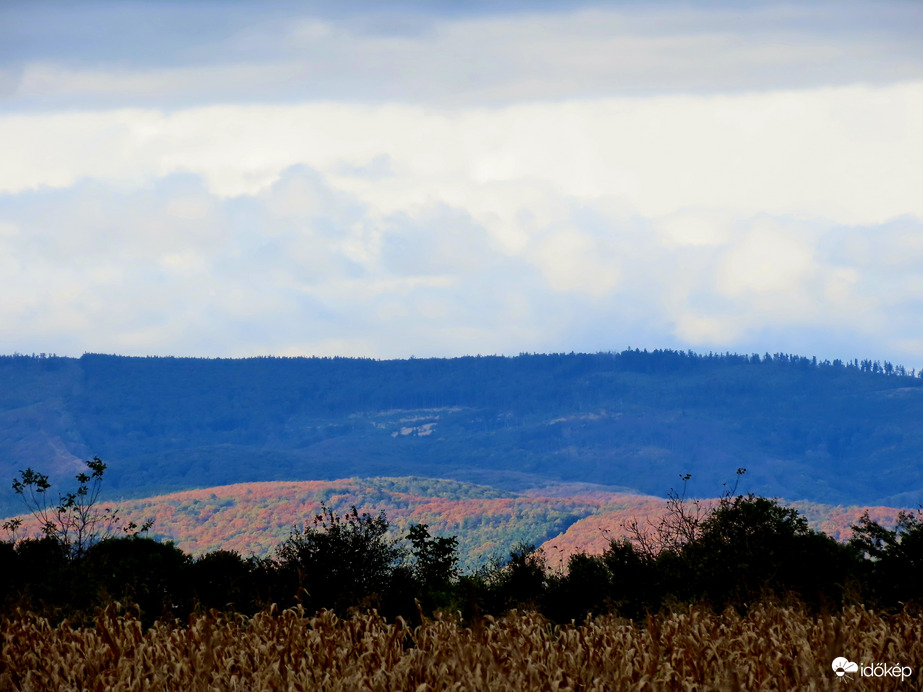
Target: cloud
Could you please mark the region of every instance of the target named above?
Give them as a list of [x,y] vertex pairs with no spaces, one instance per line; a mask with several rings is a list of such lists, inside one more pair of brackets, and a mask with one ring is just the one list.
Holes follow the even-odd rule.
[[561,292],[574,292],[596,297],[604,297],[612,293],[619,283],[620,274],[617,257],[606,245],[605,239],[592,237],[578,228],[566,227],[555,231],[542,241],[534,253],[535,261],[553,290]]
[[72,3],[38,11],[19,4],[0,8],[0,42],[9,47],[3,62],[6,105],[19,108],[188,106],[215,103],[322,101],[422,103],[445,106],[473,105],[499,106],[524,101],[811,88],[861,83],[888,83],[923,79],[923,49],[911,27],[920,26],[923,11],[913,3],[788,4],[742,3],[692,7],[684,3],[488,3],[420,4],[409,11],[406,5],[253,3],[242,2],[215,14],[206,3],[134,4],[115,14],[93,3]]
[[805,282],[811,275],[814,265],[811,249],[798,235],[771,222],[759,220],[724,253],[717,267],[716,288],[720,294],[734,299],[745,298],[750,302],[766,295],[789,297],[805,294]]
[[[453,334],[479,335],[507,348],[515,347],[505,330],[513,292],[503,288],[510,276],[494,270],[508,259],[491,248],[488,235],[461,210],[439,207],[426,210],[418,216],[371,217],[365,205],[312,170],[298,166],[283,172],[276,183],[252,196],[222,198],[208,191],[200,177],[187,174],[168,177],[130,194],[90,181],[62,190],[49,189],[0,198],[0,255],[4,269],[0,283],[0,313],[5,323],[21,327],[4,333],[2,351],[24,351],[36,339],[46,344],[49,352],[96,350],[135,353],[250,354],[302,352],[335,355],[400,355],[416,343],[430,354],[447,347]],[[326,352],[334,344],[357,350]],[[512,274],[524,269],[507,266]]]
[[734,216],[722,210],[695,208],[681,208],[675,212],[656,219],[653,224],[663,244],[669,247],[698,246],[709,246],[722,245],[729,241],[733,232]]
[[500,3],[375,4],[235,3],[218,14],[206,3],[128,5],[118,14],[96,4],[74,3],[39,11],[27,4],[0,5],[0,103],[0,324],[0,351],[167,353],[204,355],[305,354],[393,356],[650,347],[779,351],[912,360],[919,358],[923,220],[923,47],[914,31],[923,11],[912,3],[790,4]]
[[918,217],[903,217],[878,225],[844,228],[828,221],[760,216],[737,224],[729,241],[717,247],[674,247],[685,268],[678,272],[666,306],[675,319],[675,334],[685,342],[699,348],[814,353],[834,352],[839,357],[866,357],[863,353],[885,353],[896,361],[919,362],[919,353],[913,347],[920,330],[912,315],[923,306],[923,283],[918,279],[923,257],[912,251],[923,228]]
[[[763,216],[737,222],[720,243],[679,245],[663,241],[655,222],[612,205],[579,203],[562,195],[547,204],[555,213],[527,224],[526,245],[512,251],[462,207],[438,204],[382,215],[356,195],[337,186],[334,177],[303,166],[284,170],[274,184],[249,196],[221,197],[196,174],[173,175],[131,192],[97,182],[0,197],[0,319],[18,329],[5,331],[0,351],[32,351],[36,342],[49,352],[78,353],[84,351],[208,355],[301,354],[394,356],[619,348],[629,345],[774,351],[793,345],[823,355],[847,340],[906,361],[921,338],[917,317],[923,296],[916,259],[888,269],[867,259],[862,243],[873,243],[885,257],[896,257],[913,239],[921,221],[908,216],[879,226],[843,228],[832,223]],[[834,241],[849,235],[856,247]],[[868,354],[836,351],[833,357]]]
[[923,262],[923,226],[919,217],[907,215],[896,218],[876,227],[862,226],[837,227],[825,240],[822,247],[823,251],[831,260],[865,268],[875,269],[889,275],[908,270],[912,271]]
[[[510,246],[523,244],[504,196],[543,198],[549,189],[582,202],[606,197],[649,218],[664,218],[695,207],[737,217],[757,214],[819,216],[846,224],[879,223],[903,214],[923,216],[918,161],[923,159],[923,121],[914,116],[923,110],[922,82],[881,88],[847,87],[819,91],[712,97],[667,97],[521,105],[498,109],[429,110],[410,106],[353,106],[342,104],[283,106],[216,106],[169,113],[133,110],[0,117],[0,143],[7,163],[0,172],[0,190],[13,193],[43,186],[68,186],[86,177],[128,187],[177,172],[192,172],[206,179],[209,190],[221,196],[253,194],[271,185],[289,167],[302,164],[321,172],[382,215],[435,203],[463,206],[480,222],[504,225]],[[386,159],[388,176],[355,176],[347,171]]]

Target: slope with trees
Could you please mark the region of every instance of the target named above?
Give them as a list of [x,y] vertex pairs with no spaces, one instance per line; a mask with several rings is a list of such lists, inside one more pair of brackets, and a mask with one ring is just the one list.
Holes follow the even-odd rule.
[[[843,544],[812,528],[798,510],[772,499],[729,492],[710,508],[672,491],[658,523],[629,525],[629,539],[612,539],[603,554],[574,553],[563,570],[550,570],[544,553],[523,542],[473,572],[459,570],[457,536],[433,536],[426,524],[410,524],[406,531],[393,532],[384,511],[374,515],[355,508],[341,514],[323,505],[312,521],[292,530],[268,558],[245,557],[224,549],[193,558],[171,544],[129,532],[123,537],[57,531],[50,522],[43,537],[0,542],[6,608],[25,608],[80,621],[115,601],[129,601],[138,608],[144,623],[185,617],[196,608],[215,608],[251,614],[271,604],[298,605],[310,612],[329,608],[343,615],[355,609],[375,609],[389,617],[419,618],[442,608],[477,622],[484,612],[498,614],[514,608],[535,608],[554,621],[583,620],[592,613],[614,612],[632,618],[679,604],[699,604],[719,610],[732,606],[744,612],[768,598],[793,601],[820,613],[857,601],[890,610],[923,603],[923,511],[901,513],[894,528],[882,526],[866,515],[861,518],[850,541]],[[87,515],[105,512],[92,496],[84,496]],[[27,481],[43,476],[24,472]],[[66,492],[60,509],[68,510]]]
[[630,488],[647,495],[661,492],[661,480],[691,471],[705,487],[716,487],[742,463],[750,469],[749,488],[764,495],[827,503],[916,505],[923,492],[923,380],[914,371],[872,361],[828,362],[781,354],[757,356],[633,350],[618,353],[534,355],[381,361],[362,359],[285,358],[217,359],[145,358],[87,355],[80,358],[0,356],[0,472],[10,475],[29,464],[42,464],[52,477],[73,475],[73,463],[93,453],[120,462],[110,479],[112,490],[129,497],[240,482],[410,475],[462,479],[515,491],[548,482],[589,482]]

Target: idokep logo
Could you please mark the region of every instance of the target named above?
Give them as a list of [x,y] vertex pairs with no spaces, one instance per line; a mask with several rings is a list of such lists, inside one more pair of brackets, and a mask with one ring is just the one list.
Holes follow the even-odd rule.
[[857,674],[862,677],[874,677],[878,678],[885,677],[899,678],[902,682],[912,675],[912,669],[908,666],[904,666],[900,664],[882,663],[876,663],[869,665],[860,665],[843,657],[838,657],[832,661],[832,669],[838,678],[852,680]]
[[845,677],[851,679],[853,678],[847,673],[854,673],[858,672],[859,668],[858,664],[854,663],[843,657],[837,657],[832,663],[832,667],[836,675],[841,678]]

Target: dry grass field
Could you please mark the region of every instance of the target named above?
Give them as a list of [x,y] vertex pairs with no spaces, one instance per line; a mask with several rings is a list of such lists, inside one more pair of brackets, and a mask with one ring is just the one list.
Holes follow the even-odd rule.
[[[110,608],[87,627],[51,626],[47,621],[24,612],[3,621],[0,690],[43,692],[53,690],[95,691],[164,690],[198,691],[339,690],[347,691],[506,690],[921,690],[920,666],[923,661],[923,619],[905,613],[886,617],[857,606],[832,617],[813,617],[798,609],[771,606],[754,608],[747,616],[698,610],[655,616],[641,626],[608,615],[578,627],[555,627],[532,613],[514,613],[467,628],[452,620],[429,620],[414,629],[401,620],[390,623],[372,613],[341,620],[328,611],[310,617],[293,610],[247,618],[214,614],[194,616],[181,627],[159,624],[145,633],[137,620]],[[860,664],[887,663],[913,667],[908,679],[862,676],[860,671],[838,679],[830,663],[840,655]]]

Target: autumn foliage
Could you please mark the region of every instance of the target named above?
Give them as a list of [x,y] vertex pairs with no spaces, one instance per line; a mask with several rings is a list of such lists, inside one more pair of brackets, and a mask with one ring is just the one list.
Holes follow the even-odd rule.
[[[123,517],[140,525],[152,521],[148,535],[174,544],[189,555],[198,556],[220,550],[267,558],[289,535],[293,527],[309,522],[325,506],[342,514],[354,506],[363,514],[384,511],[394,532],[406,530],[413,524],[426,524],[434,535],[457,537],[460,567],[471,572],[496,557],[502,558],[519,543],[533,544],[542,550],[551,569],[563,569],[572,554],[602,554],[612,541],[631,536],[625,527],[633,520],[645,525],[657,523],[665,511],[664,498],[563,485],[533,489],[519,493],[504,493],[493,488],[445,480],[408,477],[402,478],[347,479],[332,481],[258,482],[187,491],[118,503]],[[791,505],[805,517],[812,527],[842,542],[852,537],[852,527],[867,511],[871,519],[885,526],[895,525],[900,509],[885,507],[846,507],[794,501]],[[40,527],[27,520],[19,534],[40,536]],[[718,499],[701,500],[704,508],[714,508]]]

